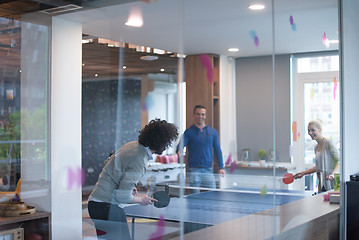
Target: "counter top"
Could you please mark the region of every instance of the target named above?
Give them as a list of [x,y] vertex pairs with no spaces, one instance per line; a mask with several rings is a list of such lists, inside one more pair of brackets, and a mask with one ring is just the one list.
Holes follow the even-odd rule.
[[[242,161],[238,161],[236,164],[236,168],[256,169],[273,169],[274,163],[272,162],[266,162],[262,167],[259,161],[252,161],[246,162]],[[295,166],[291,163],[279,162],[277,163],[276,164],[276,169],[291,170],[295,169]],[[230,168],[232,166],[225,166],[226,168]]]

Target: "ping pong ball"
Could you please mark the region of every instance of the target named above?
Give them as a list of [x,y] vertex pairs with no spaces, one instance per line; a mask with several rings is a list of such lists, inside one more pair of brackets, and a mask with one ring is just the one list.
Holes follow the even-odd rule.
[[235,182],[234,181],[233,186],[237,186],[237,183]]

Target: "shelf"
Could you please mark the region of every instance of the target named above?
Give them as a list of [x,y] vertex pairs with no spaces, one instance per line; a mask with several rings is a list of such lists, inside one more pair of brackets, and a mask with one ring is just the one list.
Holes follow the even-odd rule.
[[44,218],[48,218],[50,217],[50,213],[46,212],[35,212],[37,213],[27,215],[23,215],[14,217],[0,217],[0,225],[3,225],[13,223],[17,223],[21,222],[34,220]]
[[36,234],[41,236],[43,240],[47,240],[50,239],[50,218],[51,214],[47,212],[35,212],[37,213],[27,215],[23,215],[14,217],[0,217],[0,231],[13,229],[21,227],[24,229],[24,235],[27,236],[31,236],[32,234]]

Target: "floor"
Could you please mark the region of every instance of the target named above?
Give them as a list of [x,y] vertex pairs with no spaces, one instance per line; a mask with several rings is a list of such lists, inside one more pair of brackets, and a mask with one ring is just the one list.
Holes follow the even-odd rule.
[[[172,238],[172,237],[179,236],[180,232],[179,223],[169,222],[161,222],[157,220],[141,219],[135,219],[135,240],[142,240],[159,239],[164,240]],[[96,233],[93,222],[88,214],[87,208],[83,208],[83,215],[82,222],[83,230],[82,228],[83,234],[83,240],[94,240],[96,239],[100,240],[105,239],[119,239],[114,236],[111,236],[111,224],[109,224],[103,229],[105,234],[97,238]],[[132,218],[128,218],[128,226],[131,233],[132,227]]]
[[[169,221],[161,222],[158,220],[143,219],[137,218],[135,221],[135,238],[132,240],[164,240],[172,238],[180,235],[180,224],[175,222],[167,222]],[[93,222],[89,216],[87,208],[87,201],[88,197],[92,190],[92,187],[87,191],[83,190],[82,195],[83,193],[82,200],[83,198],[82,207],[82,224],[83,228],[82,232],[83,240],[93,240],[114,239],[119,240],[115,236],[111,236],[111,224],[105,224],[108,226],[104,226],[106,234],[102,235],[97,238],[96,234],[96,230]],[[132,218],[127,218],[128,226],[132,235]],[[138,191],[141,193],[147,192],[145,188],[141,188],[137,187]],[[164,186],[160,186],[155,188],[155,190],[164,190]],[[177,192],[174,192],[172,195],[176,196]]]

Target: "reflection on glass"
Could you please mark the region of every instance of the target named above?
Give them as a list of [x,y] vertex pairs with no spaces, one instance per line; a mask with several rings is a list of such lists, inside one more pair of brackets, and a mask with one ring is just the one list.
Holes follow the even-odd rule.
[[[0,202],[2,202],[0,209],[1,230],[22,226],[28,238],[44,236],[48,240],[50,220],[50,180],[48,150],[48,91],[49,31],[47,26],[32,23],[30,17],[25,21],[20,21],[21,17],[13,15],[11,19],[0,17]],[[8,215],[12,217],[13,225],[6,223]],[[21,215],[28,215],[30,222],[23,221]],[[18,231],[16,237],[25,234]],[[40,233],[35,229],[42,229]],[[8,204],[13,206],[9,209]]]

